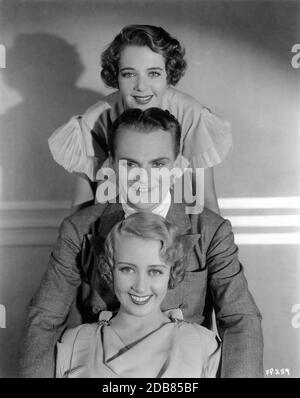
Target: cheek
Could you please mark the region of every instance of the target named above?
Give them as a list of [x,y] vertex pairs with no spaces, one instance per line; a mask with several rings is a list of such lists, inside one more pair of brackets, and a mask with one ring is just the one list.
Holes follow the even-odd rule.
[[126,96],[130,94],[132,90],[133,83],[132,80],[128,79],[129,80],[119,79],[118,84],[119,86],[119,90],[122,96]]
[[153,283],[152,285],[152,289],[158,297],[159,296],[164,296],[166,293],[168,289],[168,287],[169,275],[164,275],[164,277],[160,278]]
[[114,290],[116,294],[121,293],[127,293],[131,286],[131,279],[129,276],[121,275],[117,273],[117,274],[114,275]]
[[166,80],[162,80],[158,81],[154,81],[152,85],[152,88],[156,93],[161,95],[164,94],[167,89],[167,84]]

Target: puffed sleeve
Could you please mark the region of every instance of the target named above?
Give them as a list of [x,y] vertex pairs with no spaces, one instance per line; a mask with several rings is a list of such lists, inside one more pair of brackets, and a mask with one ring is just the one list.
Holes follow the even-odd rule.
[[205,168],[212,167],[222,162],[228,153],[232,145],[232,140],[230,123],[217,116],[191,96],[178,90],[173,88],[169,88],[164,99],[163,107],[171,112],[178,120],[181,126],[182,133],[181,136],[181,152],[184,157],[188,159],[192,167]]
[[96,173],[107,157],[107,148],[106,144],[107,138],[107,133],[104,126],[99,121],[99,117],[106,109],[105,102],[101,101],[88,109],[84,115],[72,117],[66,124],[60,127],[52,134],[48,140],[50,151],[55,161],[69,172],[85,174],[91,181],[95,181]]
[[203,107],[199,104],[198,110],[194,103],[184,117],[183,127],[183,147],[182,151],[184,156],[189,159],[193,167],[205,168],[212,167],[222,162],[228,153],[232,146],[232,138],[230,124],[226,121],[212,113],[209,109]]

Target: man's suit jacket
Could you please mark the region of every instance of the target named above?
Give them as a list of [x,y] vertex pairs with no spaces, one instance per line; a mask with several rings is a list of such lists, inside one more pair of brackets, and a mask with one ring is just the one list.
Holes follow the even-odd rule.
[[[172,203],[166,218],[178,226],[183,237],[187,266],[195,271],[187,271],[184,280],[174,289],[169,291],[162,305],[162,309],[181,308],[186,320],[208,325],[212,307],[215,309],[218,332],[222,342],[221,377],[262,377],[263,373],[262,357],[263,353],[263,342],[261,326],[261,315],[248,289],[242,266],[238,259],[238,249],[235,243],[230,223],[206,208],[201,214],[189,215],[185,214],[185,205]],[[55,344],[60,337],[66,325],[67,316],[83,281],[92,285],[104,299],[93,293],[88,296],[87,300],[93,312],[109,308],[115,304],[111,295],[101,291],[101,281],[96,276],[92,257],[96,258],[93,248],[99,248],[114,224],[125,218],[121,204],[108,203],[95,205],[80,211],[65,219],[60,228],[59,236],[53,250],[49,264],[39,289],[30,303],[26,329],[21,358],[21,377],[53,377],[54,373]]]

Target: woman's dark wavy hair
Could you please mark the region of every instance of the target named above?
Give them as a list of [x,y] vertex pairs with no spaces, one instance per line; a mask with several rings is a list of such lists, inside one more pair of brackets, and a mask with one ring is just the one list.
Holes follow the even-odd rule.
[[100,255],[98,263],[98,271],[100,279],[104,280],[107,286],[112,289],[113,287],[113,270],[115,262],[114,255],[118,240],[125,236],[138,237],[147,240],[155,240],[161,242],[160,257],[165,263],[171,267],[168,288],[172,289],[183,280],[185,273],[184,251],[177,227],[160,216],[150,212],[139,212],[131,215],[124,220],[116,224],[109,233],[106,239],[104,249],[104,253]]
[[122,50],[127,46],[148,46],[152,51],[160,54],[164,57],[167,76],[167,83],[171,85],[176,85],[184,74],[186,69],[187,64],[184,58],[185,52],[184,48],[181,46],[178,40],[174,38],[167,32],[163,28],[149,25],[128,25],[118,34],[101,56],[101,65],[102,67],[101,76],[106,85],[112,88],[118,88],[119,63]]

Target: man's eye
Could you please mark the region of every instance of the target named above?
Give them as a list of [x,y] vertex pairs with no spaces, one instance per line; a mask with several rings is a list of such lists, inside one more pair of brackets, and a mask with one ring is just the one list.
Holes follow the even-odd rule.
[[155,71],[151,71],[150,73],[149,71],[149,77],[154,78],[162,76],[161,75],[161,73]]
[[154,162],[153,165],[154,168],[161,168],[165,166],[165,163],[161,162]]
[[131,162],[127,162],[127,167],[130,168],[137,167],[136,163]]
[[121,167],[126,168],[130,168],[137,167],[137,164],[131,161],[123,160],[121,160],[119,164],[120,164]]

